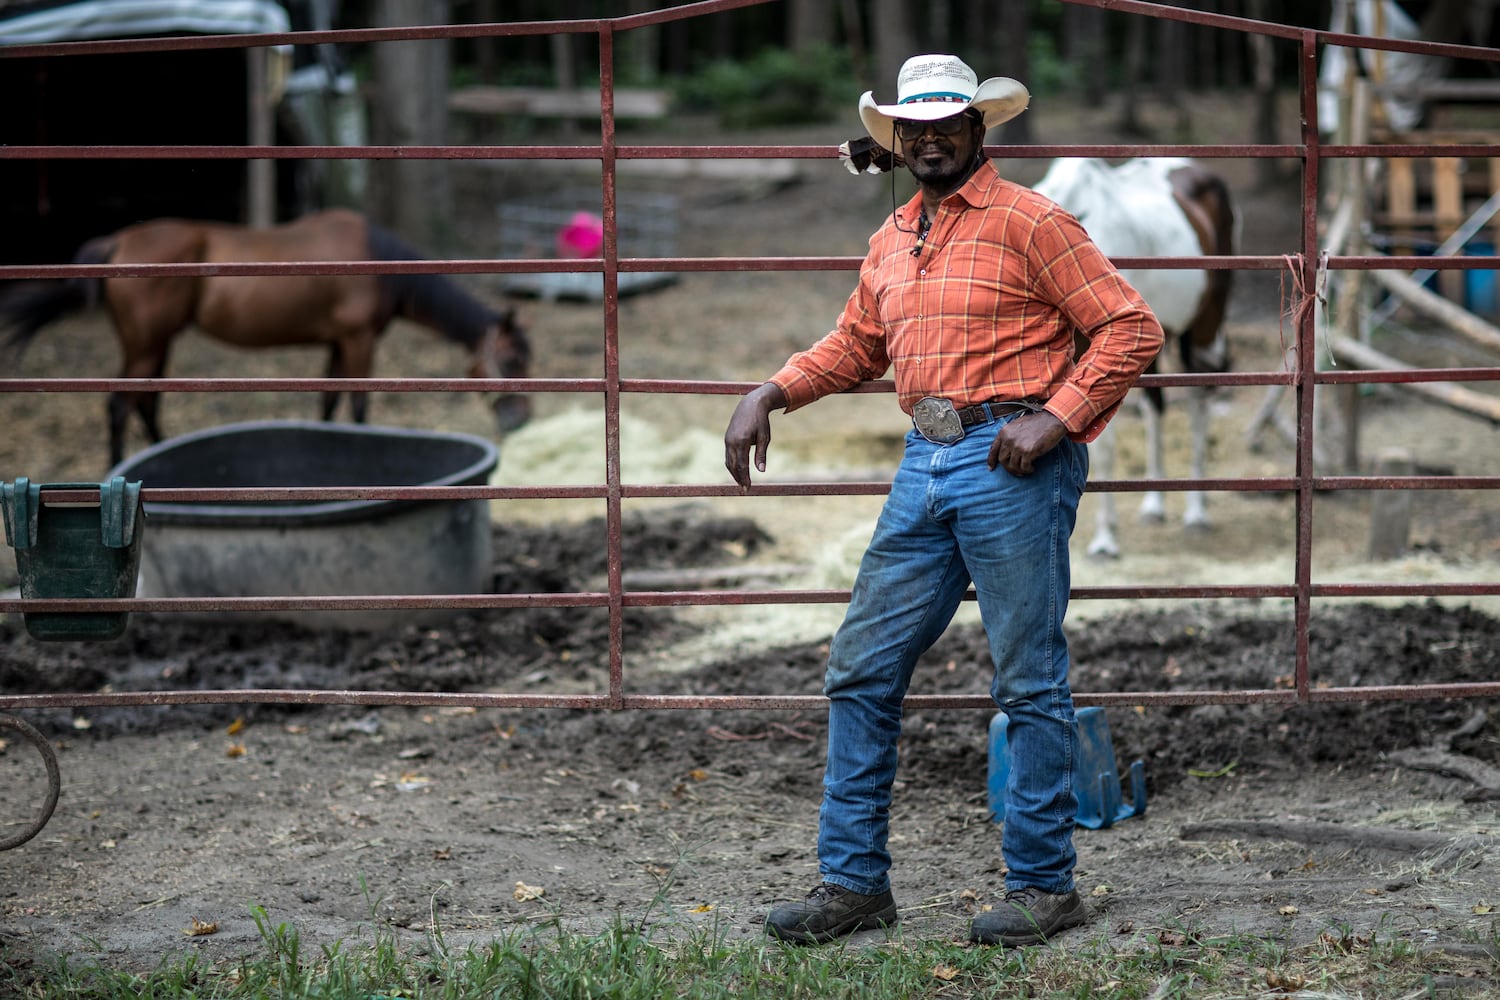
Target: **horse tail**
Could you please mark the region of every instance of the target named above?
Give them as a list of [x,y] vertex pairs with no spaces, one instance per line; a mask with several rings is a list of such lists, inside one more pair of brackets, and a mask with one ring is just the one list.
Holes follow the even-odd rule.
[[[103,300],[103,278],[74,276],[62,279],[25,282],[0,299],[0,330],[4,335],[5,348],[19,356],[40,330],[67,316],[96,307]],[[100,237],[85,243],[74,256],[73,264],[107,264],[116,248],[113,237]]]

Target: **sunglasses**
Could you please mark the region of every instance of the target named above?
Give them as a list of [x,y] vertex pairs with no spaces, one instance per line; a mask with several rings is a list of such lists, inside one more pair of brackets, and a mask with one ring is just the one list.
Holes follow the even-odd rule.
[[906,119],[896,119],[895,124],[896,133],[902,141],[913,141],[919,138],[929,129],[939,136],[951,137],[963,131],[973,119],[966,113],[956,115],[932,121],[917,121]]

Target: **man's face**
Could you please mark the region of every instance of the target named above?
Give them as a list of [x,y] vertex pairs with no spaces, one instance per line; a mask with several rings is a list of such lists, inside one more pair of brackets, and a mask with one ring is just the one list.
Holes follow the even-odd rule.
[[966,177],[982,139],[978,123],[966,114],[961,114],[931,122],[897,121],[896,132],[903,157],[911,173],[918,182],[931,187],[942,188],[955,186]]

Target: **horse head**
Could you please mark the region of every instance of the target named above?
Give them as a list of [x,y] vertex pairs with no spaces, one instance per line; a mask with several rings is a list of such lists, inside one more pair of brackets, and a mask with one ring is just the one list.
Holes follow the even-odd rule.
[[[473,357],[469,376],[479,378],[530,378],[531,349],[528,336],[512,308],[497,314],[487,326]],[[500,392],[496,396],[493,406],[501,433],[514,430],[526,423],[532,414],[528,396],[511,392]]]

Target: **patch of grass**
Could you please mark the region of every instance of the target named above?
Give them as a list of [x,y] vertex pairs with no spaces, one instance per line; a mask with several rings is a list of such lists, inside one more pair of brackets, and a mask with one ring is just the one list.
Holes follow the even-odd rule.
[[[1187,928],[1167,928],[1134,936],[1126,946],[1110,942],[1105,934],[1060,948],[983,949],[949,941],[911,940],[897,933],[881,944],[800,948],[764,941],[729,942],[720,927],[676,928],[618,921],[602,934],[568,933],[555,922],[511,930],[491,941],[450,952],[439,933],[423,947],[403,947],[383,932],[370,944],[328,946],[313,954],[305,952],[295,926],[271,923],[263,909],[252,910],[262,943],[259,953],[225,967],[208,967],[192,956],[163,963],[147,973],[111,968],[104,959],[34,960],[14,944],[0,945],[0,996],[81,1000],[277,997],[286,1000],[464,1000],[468,998],[604,998],[652,1000],[663,997],[841,1000],[874,996],[940,1000],[959,997],[1210,998],[1286,994],[1309,996],[1427,996],[1439,980],[1495,980],[1495,962],[1424,951],[1391,929],[1367,937],[1333,927],[1312,945],[1295,948],[1274,940],[1250,935],[1200,936]],[[1494,934],[1484,943],[1494,955]]]
[[251,907],[261,951],[223,967],[209,967],[194,955],[163,961],[149,973],[113,968],[100,959],[35,958],[0,937],[0,997],[94,1000],[273,997],[282,1000],[555,1000],[656,1000],[663,997],[837,1000],[888,997],[921,1000],[1004,997],[1137,998],[1219,998],[1287,994],[1311,997],[1432,996],[1439,981],[1494,985],[1500,978],[1500,923],[1476,929],[1463,955],[1422,950],[1390,920],[1370,935],[1331,926],[1312,945],[1294,948],[1276,939],[1248,934],[1209,935],[1187,925],[1169,925],[1114,940],[1104,931],[1064,947],[991,948],[944,940],[912,940],[897,929],[884,942],[797,947],[760,938],[730,943],[721,924],[683,926],[666,917],[677,870],[689,862],[690,846],[664,876],[651,900],[633,920],[620,916],[601,934],[566,931],[557,912],[549,920],[504,931],[493,940],[453,951],[435,918],[424,946],[402,945],[378,918],[379,905],[362,877],[359,886],[370,908],[373,941],[340,942],[308,955],[294,924],[272,922],[264,907]]

